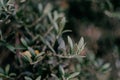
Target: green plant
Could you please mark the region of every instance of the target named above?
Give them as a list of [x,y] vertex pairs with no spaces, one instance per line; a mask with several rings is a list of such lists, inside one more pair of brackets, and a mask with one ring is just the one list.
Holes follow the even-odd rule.
[[[89,77],[92,80],[100,80],[99,78],[99,74],[104,74],[111,71],[111,68],[109,63],[105,63],[100,59],[96,59],[94,53],[90,52],[86,53],[86,47],[85,49],[86,44],[83,37],[82,36],[78,42],[74,41],[70,35],[64,37],[62,36],[66,33],[71,32],[71,30],[65,30],[66,23],[67,21],[64,12],[62,12],[54,8],[55,3],[47,1],[41,0],[0,0],[0,51],[1,49],[0,56],[0,80],[4,79],[23,80],[88,80]],[[105,11],[105,14],[112,17],[116,17],[116,14],[112,14],[108,12],[106,13]],[[6,63],[3,61],[8,59],[12,57],[13,58],[12,62],[7,61]],[[112,7],[108,0],[107,5],[112,8]],[[7,56],[7,58],[3,56],[3,55]],[[11,57],[11,54],[15,54],[13,55]],[[5,68],[4,70],[4,66],[6,66]],[[84,53],[86,54],[81,54]]]

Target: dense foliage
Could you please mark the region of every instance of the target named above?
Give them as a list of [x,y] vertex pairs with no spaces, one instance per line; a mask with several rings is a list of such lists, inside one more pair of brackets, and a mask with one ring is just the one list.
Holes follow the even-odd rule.
[[119,13],[120,5],[120,0],[55,0],[57,1],[51,0],[0,0],[0,80],[119,80],[120,77],[119,72],[120,65],[119,54],[120,47],[119,43],[120,30],[119,25],[120,27],[120,11]]

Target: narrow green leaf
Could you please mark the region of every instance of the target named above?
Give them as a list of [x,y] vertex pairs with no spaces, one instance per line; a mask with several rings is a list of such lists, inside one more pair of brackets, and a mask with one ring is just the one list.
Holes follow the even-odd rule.
[[0,77],[3,77],[1,78],[5,77],[5,75],[1,73],[0,72]]
[[82,48],[83,44],[84,46],[84,40],[82,36],[80,40],[79,39],[78,47],[81,48]]
[[57,25],[56,21],[53,20],[51,12],[50,14],[49,12],[48,16],[52,24],[56,31],[57,33],[59,28],[58,27],[58,23]]
[[32,63],[32,59],[29,57],[25,55],[24,57],[23,55],[23,59],[28,62],[31,63]]
[[66,22],[66,18],[64,17],[62,17],[60,24],[62,25],[60,27],[64,28]]
[[68,44],[69,44],[71,49],[73,49],[73,43],[72,39],[68,36]]
[[65,72],[62,66],[59,66],[59,69],[60,73],[62,76],[65,75]]
[[25,80],[32,80],[32,78],[25,76],[25,78],[24,76]]
[[23,44],[26,48],[28,46],[27,43],[24,38],[21,38],[22,45]]
[[41,76],[39,76],[34,80],[41,80]]
[[30,47],[28,47],[28,49],[33,57],[35,57],[35,54],[34,49],[33,49]]
[[11,51],[14,53],[15,53],[15,47],[11,46],[13,45],[7,44],[6,47]]
[[55,53],[55,51],[48,41],[44,40],[44,39],[41,35],[40,37],[41,41],[46,45],[47,45],[52,52]]
[[43,6],[40,2],[38,5],[38,9],[40,13],[41,13],[43,9]]
[[76,72],[67,77],[67,80],[71,79],[79,75],[80,72]]
[[9,76],[16,76],[16,73],[10,73]]
[[35,59],[37,59],[42,56],[45,52],[40,52],[36,57],[35,55]]
[[106,11],[104,12],[106,16],[107,15],[109,17],[117,18],[120,19],[120,12],[112,12]]
[[7,76],[8,74],[10,69],[10,65],[8,64],[5,68],[5,72]]
[[104,70],[109,68],[111,66],[109,65],[111,64],[107,63],[103,65],[102,68]]

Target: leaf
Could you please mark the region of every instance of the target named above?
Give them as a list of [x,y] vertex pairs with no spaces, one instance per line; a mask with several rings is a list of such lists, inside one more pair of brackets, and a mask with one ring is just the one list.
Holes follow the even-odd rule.
[[106,16],[107,15],[109,17],[117,18],[120,19],[120,12],[112,12],[106,11],[104,12]]
[[59,47],[58,45],[58,50],[64,50],[65,52],[66,49],[65,42],[62,37],[59,37],[58,39],[58,43]]
[[57,20],[59,16],[58,17],[58,12],[56,11],[53,12],[54,16],[54,21],[56,21]]
[[84,40],[82,36],[80,40],[79,39],[78,47],[81,48],[82,48],[83,44],[84,46]]
[[51,11],[53,6],[49,3],[45,6],[43,13],[43,14],[47,14]]
[[11,46],[13,45],[7,44],[6,43],[6,47],[11,51],[14,53],[15,53],[15,47]]
[[55,53],[55,51],[48,41],[46,40],[41,36],[40,37],[41,41],[46,45],[47,45],[52,52]]
[[41,13],[43,9],[43,6],[40,2],[38,5],[38,9],[40,13]]
[[81,73],[80,72],[76,72],[67,77],[67,80],[68,80],[77,76]]
[[16,73],[10,73],[9,76],[16,76]]
[[34,80],[41,80],[41,76],[39,76]]
[[5,75],[1,73],[0,72],[0,77],[5,77]]
[[24,76],[25,80],[32,80],[32,78],[25,76],[25,78]]
[[4,71],[0,66],[0,73],[4,73]]
[[0,0],[0,6],[5,7],[5,5],[3,0]]
[[32,63],[32,61],[31,57],[30,57],[26,55],[25,56],[24,54],[23,59],[29,62],[30,63]]
[[65,73],[64,70],[62,66],[59,66],[59,69],[60,73],[62,76],[66,74]]
[[72,32],[72,30],[66,30],[62,31],[62,34],[69,32]]
[[34,49],[33,49],[30,47],[28,47],[29,52],[30,50],[31,55],[35,57],[35,54]]
[[111,64],[107,63],[103,65],[102,68],[104,70],[109,68],[111,66],[109,65]]
[[79,40],[77,48],[78,48],[77,54],[80,54],[83,49],[84,49],[85,45],[83,37],[82,36],[80,40]]
[[40,52],[36,57],[35,55],[35,59],[38,59],[40,57],[44,54],[46,53],[44,52]]
[[26,48],[28,46],[27,43],[24,38],[21,38],[22,45],[23,44]]
[[56,32],[58,32],[58,28],[59,30],[58,25],[53,19],[52,16],[51,12],[50,14],[49,12],[48,16],[51,22],[52,23],[54,28],[55,28]]
[[68,36],[68,42],[70,46],[71,49],[73,49],[73,43],[72,39]]
[[64,17],[62,17],[60,24],[62,25],[60,27],[64,28],[66,22],[66,18]]
[[5,72],[7,76],[8,74],[10,69],[10,65],[8,64],[5,68]]

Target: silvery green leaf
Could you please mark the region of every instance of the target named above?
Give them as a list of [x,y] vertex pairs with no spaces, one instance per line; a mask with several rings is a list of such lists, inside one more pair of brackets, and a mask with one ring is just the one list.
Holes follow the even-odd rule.
[[61,27],[64,27],[66,22],[66,18],[64,17],[63,16],[60,23],[62,24]]
[[34,80],[41,80],[41,76],[39,76]]
[[42,56],[45,52],[40,52],[36,57],[35,55],[35,59],[37,59]]
[[30,63],[32,63],[32,59],[28,56],[24,55],[26,56],[23,56],[25,60],[29,62]]
[[62,31],[62,34],[69,32],[72,32],[72,30],[66,30]]
[[28,48],[28,49],[33,57],[34,55],[35,57],[35,53],[33,48],[29,47]]
[[83,37],[82,36],[80,40],[79,40],[77,48],[78,48],[77,54],[80,54],[83,49],[84,49],[85,45]]
[[25,78],[24,76],[25,80],[32,80],[32,78],[25,76]]
[[1,7],[5,6],[4,1],[5,0],[0,0],[0,6],[3,6]]
[[51,13],[48,13],[48,16],[50,20],[53,25],[53,26],[58,33],[58,24],[53,20],[52,15]]
[[59,17],[57,11],[55,11],[53,12],[54,16],[54,20],[55,22],[58,18]]
[[82,48],[83,44],[84,46],[84,40],[82,36],[80,40],[79,39],[78,47],[81,48]]
[[22,44],[26,47],[28,46],[27,43],[24,38],[19,39],[21,40]]
[[51,74],[51,76],[55,78],[55,80],[60,80],[55,74]]
[[52,6],[49,2],[44,9],[43,14],[47,14],[52,10]]
[[61,75],[65,75],[65,74],[64,70],[62,66],[59,66],[60,73]]
[[120,19],[120,12],[113,12],[106,11],[104,12],[106,16],[107,14],[107,16]]
[[107,63],[103,65],[102,68],[103,69],[107,69],[111,66],[109,65],[111,64]]
[[59,37],[58,40],[58,45],[59,43],[58,50],[64,50],[65,52],[66,48],[65,43],[62,37]]
[[16,76],[16,74],[14,73],[10,73],[9,76]]
[[80,73],[81,72],[76,72],[67,77],[67,80],[71,79],[79,75]]
[[43,6],[40,2],[38,5],[38,8],[39,12],[42,12],[43,8]]
[[55,54],[55,51],[49,42],[46,40],[41,36],[40,37],[41,41],[51,49],[51,52],[52,50]]
[[73,49],[73,43],[72,39],[68,36],[68,42],[70,46],[71,49]]

